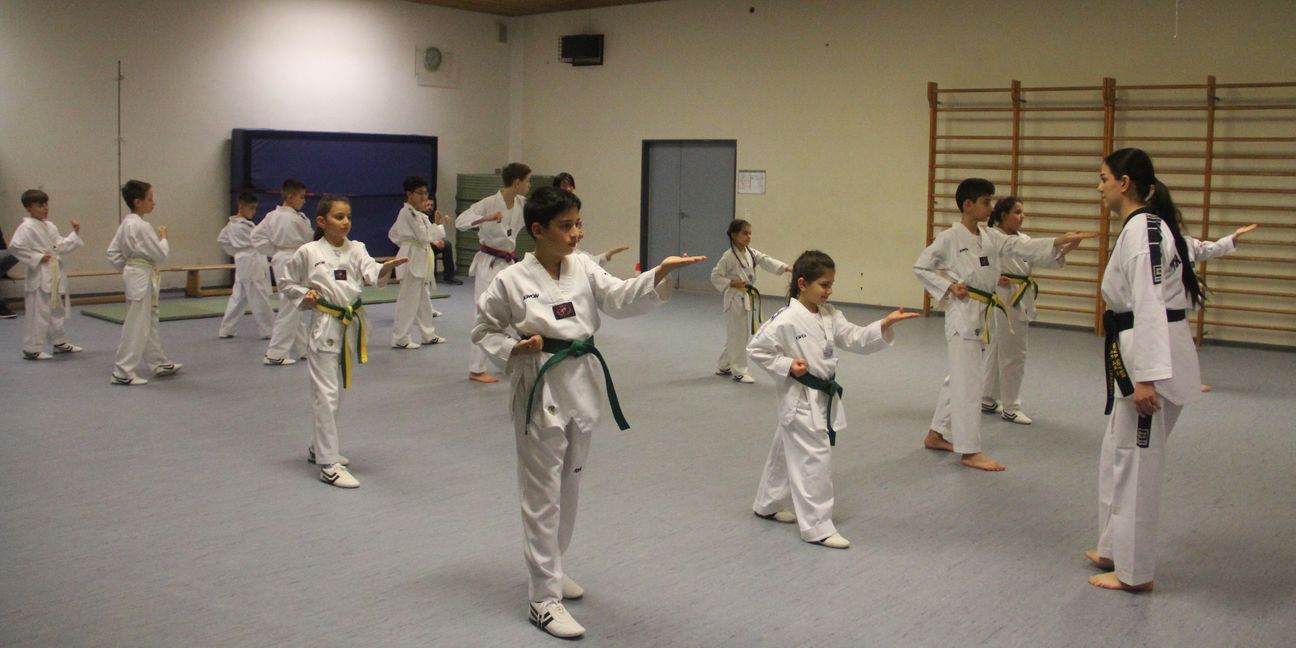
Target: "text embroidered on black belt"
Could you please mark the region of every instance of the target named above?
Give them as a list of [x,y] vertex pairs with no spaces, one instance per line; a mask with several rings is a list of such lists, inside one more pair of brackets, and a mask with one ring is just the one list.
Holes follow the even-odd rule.
[[1137,447],[1146,449],[1150,447],[1151,424],[1153,415],[1150,414],[1145,416],[1140,415],[1137,422],[1136,435],[1136,443]]
[[[1119,386],[1123,396],[1128,397],[1134,393],[1134,384],[1124,363],[1119,346],[1119,333],[1134,328],[1134,312],[1117,313],[1108,309],[1103,315],[1103,327],[1105,335],[1104,354],[1106,385],[1106,401],[1104,413],[1110,415],[1114,402],[1114,384]],[[1186,311],[1182,309],[1166,309],[1167,323],[1181,321],[1186,318]]]
[[751,301],[751,333],[755,334],[763,321],[763,304],[761,300],[761,294],[752,284],[748,283],[743,290]]

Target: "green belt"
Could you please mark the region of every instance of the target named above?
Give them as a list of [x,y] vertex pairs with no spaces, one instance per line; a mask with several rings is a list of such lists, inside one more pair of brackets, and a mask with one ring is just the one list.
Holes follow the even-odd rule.
[[822,379],[807,372],[801,376],[791,376],[798,382],[812,389],[825,393],[828,397],[827,412],[827,432],[831,446],[835,446],[836,433],[832,425],[832,404],[834,396],[840,397],[844,390],[835,380],[835,375],[827,380]]
[[606,389],[611,408],[619,429],[624,430],[629,429],[629,425],[623,415],[605,359],[594,345],[594,339],[592,338],[571,341],[548,338],[543,338],[543,351],[552,354],[540,369],[528,396],[524,434],[531,421],[532,406],[536,390],[542,378],[548,369],[567,358],[576,358],[586,354],[592,354],[598,359],[603,371]]
[[339,359],[344,389],[349,388],[351,381],[351,369],[347,330],[353,321],[358,325],[356,359],[361,364],[367,363],[367,339],[364,327],[363,308],[362,298],[358,298],[351,306],[347,307],[334,305],[322,299],[316,300],[315,309],[338,319],[343,326],[342,337],[342,347]]
[[1018,306],[1024,297],[1028,289],[1033,290],[1033,297],[1038,297],[1039,288],[1037,283],[1029,274],[1025,275],[1006,273],[1002,273],[1001,276],[1009,279],[1012,283],[1019,284],[1012,297],[1010,305],[1014,307]]
[[[995,293],[983,291],[967,285],[968,297],[980,302],[987,304],[983,310],[983,324],[982,329],[983,333],[982,338],[984,342],[988,344],[990,340],[990,313],[992,308],[998,308],[1007,317],[1007,312],[1004,304],[1000,298]],[[1011,322],[1006,319],[1004,320],[1008,322],[1009,330],[1012,333]]]
[[763,305],[761,301],[761,293],[751,284],[747,284],[743,290],[750,299],[752,304],[751,315],[751,333],[754,334],[758,331],[759,327],[763,320]]

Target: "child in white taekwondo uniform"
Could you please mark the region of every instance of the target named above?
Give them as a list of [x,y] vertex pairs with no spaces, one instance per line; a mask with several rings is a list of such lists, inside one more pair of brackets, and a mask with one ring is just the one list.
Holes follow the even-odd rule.
[[934,416],[924,442],[925,448],[960,453],[963,465],[981,470],[1000,471],[1005,467],[982,452],[979,408],[984,367],[983,346],[991,334],[989,311],[995,308],[1006,309],[994,292],[1004,259],[1011,257],[1025,258],[1037,267],[1057,267],[1062,265],[1065,254],[1096,233],[1069,233],[1053,239],[1024,240],[983,225],[990,213],[994,186],[989,180],[970,178],[960,183],[956,191],[956,199],[962,214],[961,220],[936,236],[915,262],[913,271],[925,288],[945,308],[945,332],[949,373],[943,382]]
[[[981,407],[983,413],[998,414],[1007,421],[1028,426],[1034,421],[1022,411],[1020,396],[1026,361],[1029,327],[1036,317],[1035,302],[1039,286],[1031,275],[1031,263],[1025,259],[1010,256],[1001,259],[1001,273],[994,291],[1004,309],[992,309],[992,332],[985,354]],[[1032,239],[1020,231],[1024,221],[1024,205],[1017,196],[1008,196],[996,202],[987,224],[1010,237],[1015,236],[1028,241]]]
[[617,279],[574,251],[582,235],[578,200],[573,193],[543,186],[526,202],[525,225],[537,244],[535,253],[499,273],[479,299],[472,338],[512,379],[511,405],[518,460],[518,478],[525,543],[524,556],[529,570],[530,621],[551,635],[572,639],[584,634],[584,628],[565,610],[561,600],[580,598],[585,591],[568,577],[564,557],[575,524],[580,478],[589,449],[590,435],[602,419],[603,384],[620,429],[627,429],[607,368],[592,339],[600,325],[600,313],[619,318],[645,313],[669,296],[668,273],[678,268],[701,261],[706,257],[668,257],[655,269],[630,280]]
[[160,291],[160,275],[158,267],[170,255],[166,227],[160,225],[155,229],[141,218],[152,212],[156,205],[151,184],[131,179],[122,188],[123,200],[132,211],[121,222],[107,250],[106,256],[114,268],[122,272],[128,308],[111,378],[111,384],[129,386],[148,384],[147,380],[138,376],[136,371],[141,362],[147,363],[157,378],[179,373],[184,365],[168,361],[160,340],[158,302]]
[[[263,250],[274,249],[271,263],[277,283],[284,275],[286,265],[298,248],[312,240],[313,232],[311,220],[300,210],[306,202],[306,184],[291,178],[284,181],[281,188],[283,204],[265,216],[252,232],[253,244]],[[288,297],[280,287],[278,312],[274,323],[272,335],[262,363],[273,366],[291,365],[306,354],[307,332],[310,327],[311,312],[302,310],[299,303]]]
[[835,445],[836,434],[848,425],[840,399],[844,389],[836,382],[837,348],[866,355],[890,347],[895,335],[890,329],[895,322],[922,316],[900,309],[867,326],[857,326],[828,303],[835,278],[835,263],[826,253],[810,250],[800,255],[793,266],[789,305],[775,313],[760,329],[747,348],[754,362],[775,377],[779,387],[778,424],[752,508],[758,517],[786,523],[799,522],[801,540],[831,548],[846,549],[851,543],[837,532],[832,519],[834,497],[831,473],[831,446]]
[[[1234,233],[1213,241],[1205,241],[1197,239],[1187,234],[1182,234],[1187,244],[1188,253],[1195,272],[1197,271],[1197,263],[1225,256],[1235,251],[1239,239],[1244,235],[1256,229],[1260,226],[1254,223],[1237,228]],[[1213,389],[1209,384],[1203,383],[1199,389],[1203,392],[1209,392]],[[1197,309],[1190,305],[1189,314],[1192,315]],[[1196,342],[1200,345],[1200,339]]]
[[[480,246],[469,268],[469,276],[474,278],[474,304],[479,304],[482,294],[493,282],[496,275],[517,260],[514,255],[517,236],[523,225],[525,197],[530,191],[530,167],[520,163],[511,163],[502,170],[503,188],[495,194],[477,202],[457,218],[456,225],[459,230],[477,229]],[[488,373],[488,360],[486,352],[474,344],[469,351],[469,380],[482,383],[495,383],[499,380]]]
[[755,287],[755,271],[758,266],[772,273],[780,274],[791,272],[791,268],[785,263],[750,247],[752,228],[748,221],[736,218],[728,226],[729,249],[723,253],[710,275],[711,283],[723,294],[722,303],[725,321],[726,343],[717,361],[716,375],[733,377],[734,381],[747,384],[755,382],[748,372],[747,345],[761,323],[761,295]]
[[1086,556],[1105,573],[1091,577],[1088,582],[1101,588],[1144,591],[1153,589],[1156,534],[1161,476],[1168,439],[1185,405],[1201,398],[1198,359],[1185,311],[1201,303],[1202,290],[1191,264],[1188,245],[1181,233],[1181,218],[1166,186],[1157,180],[1151,159],[1141,149],[1125,148],[1108,155],[1100,169],[1099,190],[1110,211],[1125,220],[1103,275],[1101,290],[1109,309],[1104,315],[1108,423],[1099,459],[1099,545]]
[[81,352],[82,348],[71,343],[66,339],[64,324],[68,308],[67,276],[61,264],[62,256],[75,250],[84,244],[79,236],[80,222],[72,218],[70,222],[73,231],[65,237],[60,235],[57,226],[48,220],[49,208],[49,197],[44,191],[34,189],[23,192],[20,201],[28,213],[15,231],[9,245],[10,252],[25,266],[26,272],[24,283],[25,307],[25,332],[23,346],[23,358],[29,360],[46,360],[53,357],[45,348],[51,348],[55,354]]
[[319,316],[314,319],[307,346],[307,362],[312,389],[313,443],[308,449],[308,461],[320,465],[319,480],[341,488],[356,488],[360,484],[345,467],[350,461],[340,454],[337,418],[343,390],[350,386],[352,354],[360,364],[367,363],[367,342],[361,293],[365,285],[384,285],[383,271],[410,261],[407,257],[398,257],[380,265],[369,255],[364,244],[346,239],[351,225],[351,208],[348,198],[325,193],[318,203],[316,220],[324,236],[300,247],[285,265],[281,291],[301,308],[318,311]]
[[[423,345],[444,343],[445,339],[437,335],[432,319],[436,316],[431,303],[430,291],[435,285],[435,259],[432,249],[432,244],[445,238],[444,226],[440,223],[433,223],[427,214],[414,207],[428,204],[428,182],[421,177],[409,176],[404,182],[406,201],[388,233],[390,240],[399,246],[398,256],[410,258],[410,263],[397,271],[400,286],[396,305],[391,346],[398,349],[417,349]],[[418,340],[411,339],[416,332]]]
[[235,276],[233,288],[217,336],[223,339],[233,338],[246,308],[250,306],[261,339],[270,339],[273,331],[275,316],[269,297],[271,291],[268,258],[274,251],[265,240],[260,248],[253,243],[252,233],[255,227],[252,221],[258,202],[255,192],[245,190],[237,197],[238,213],[230,217],[229,221],[219,234],[217,241],[225,253],[234,258]]

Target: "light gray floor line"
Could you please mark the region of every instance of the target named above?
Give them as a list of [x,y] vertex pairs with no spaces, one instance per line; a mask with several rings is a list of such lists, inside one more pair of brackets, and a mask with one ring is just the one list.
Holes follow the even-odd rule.
[[[844,355],[839,374],[851,423],[834,448],[835,520],[853,548],[839,552],[799,542],[795,527],[757,520],[749,508],[776,421],[772,380],[762,373],[747,387],[711,375],[724,336],[718,295],[681,293],[647,317],[606,321],[599,335],[632,429],[621,433],[610,420],[596,436],[584,476],[580,518],[566,566],[589,592],[569,609],[589,629],[588,646],[1085,646],[1286,645],[1296,633],[1296,433],[1292,353],[1208,346],[1201,356],[1204,377],[1216,390],[1188,408],[1173,436],[1163,496],[1156,593],[1138,596],[1093,589],[1082,553],[1096,541],[1096,465],[1104,425],[1100,340],[1086,332],[1032,329],[1024,408],[1036,421],[1028,428],[985,417],[986,450],[1009,467],[995,475],[960,468],[954,457],[920,449],[946,363],[940,318],[901,323],[895,348],[870,356]],[[310,424],[306,367],[265,367],[248,317],[238,339],[216,340],[217,318],[162,324],[163,345],[185,373],[135,389],[108,385],[120,327],[76,314],[67,331],[87,352],[42,363],[21,361],[22,319],[0,322],[0,575],[0,644],[48,646],[557,646],[525,622],[526,589],[506,388],[466,382],[471,285],[436,303],[447,344],[408,352],[389,349],[392,305],[370,308],[370,364],[359,367],[341,408],[342,447],[363,487],[347,492],[319,483],[305,456]],[[846,307],[848,318],[866,324],[883,311]]]

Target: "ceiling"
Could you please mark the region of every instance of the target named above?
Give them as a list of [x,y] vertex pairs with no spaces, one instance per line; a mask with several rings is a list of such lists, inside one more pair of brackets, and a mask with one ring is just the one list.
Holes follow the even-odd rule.
[[622,5],[626,5],[661,1],[659,0],[409,0],[422,4],[434,5],[502,16],[523,16]]

